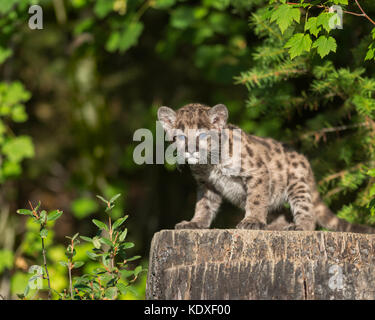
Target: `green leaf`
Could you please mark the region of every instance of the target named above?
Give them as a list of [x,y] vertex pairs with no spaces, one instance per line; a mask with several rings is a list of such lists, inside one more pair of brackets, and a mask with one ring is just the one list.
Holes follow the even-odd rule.
[[128,262],[136,260],[141,258],[141,256],[134,256],[125,260],[128,261]]
[[152,4],[153,8],[158,9],[167,9],[174,5],[176,1],[177,0],[155,0]]
[[79,233],[77,233],[73,235],[72,239],[73,241],[76,240],[77,236],[78,238]]
[[105,238],[100,238],[100,240],[102,243],[107,245],[111,247],[113,246],[113,244],[109,239]]
[[330,13],[322,12],[317,18],[317,24],[318,26],[322,26],[327,32],[330,32],[331,31],[331,27],[329,26],[329,22],[332,17],[333,17],[334,13]]
[[94,219],[92,221],[99,229],[104,230],[104,229],[108,231],[108,228],[106,224],[98,220]]
[[127,229],[125,229],[121,234],[119,237],[119,241],[121,242],[125,240],[124,239],[126,238],[127,233]]
[[124,295],[127,293],[127,285],[126,285],[122,283],[117,283],[116,287],[117,287],[121,294]]
[[137,276],[141,271],[142,273],[143,268],[142,270],[142,266],[137,266],[134,271],[134,275]]
[[26,215],[33,216],[33,214],[31,210],[24,209],[20,209],[16,211],[18,212],[17,213],[22,215]]
[[99,195],[97,195],[95,196],[106,204],[108,204],[109,201],[107,200],[103,197]]
[[318,37],[317,36],[321,30],[321,28],[318,24],[318,22],[317,17],[312,17],[308,19],[305,25],[305,31],[307,31],[307,30],[316,37]]
[[122,277],[127,278],[133,275],[134,275],[134,270],[121,270],[120,272],[122,276]]
[[348,5],[348,0],[333,0],[334,4],[339,4]]
[[59,264],[65,267],[68,267],[68,263],[64,261],[59,261]]
[[137,297],[139,297],[139,294],[136,289],[131,286],[128,286],[127,289],[129,291],[134,295]]
[[374,59],[375,55],[375,49],[373,44],[370,44],[370,45],[367,52],[365,58],[365,62],[366,60],[370,60]]
[[94,240],[90,238],[85,236],[81,236],[79,237],[85,241],[91,242]]
[[113,230],[117,229],[119,227],[125,222],[128,217],[129,216],[125,216],[125,217],[119,219],[115,221],[115,223],[113,225]]
[[92,240],[92,242],[94,246],[96,249],[100,249],[101,246],[100,239],[99,237],[94,237]]
[[309,52],[311,47],[312,41],[309,35],[307,34],[301,33],[297,33],[291,38],[289,40],[285,45],[286,48],[290,48],[289,53],[292,59],[297,56],[301,55],[304,51]]
[[2,47],[0,47],[0,64],[1,64],[8,58],[12,55],[12,50],[10,49],[6,49]]
[[121,248],[126,249],[128,249],[134,247],[134,243],[130,242],[126,242],[126,243],[121,244]]
[[84,262],[82,261],[76,261],[75,263],[74,261],[73,268],[77,269],[76,268],[82,267],[80,266],[84,265]]
[[13,137],[6,141],[3,146],[2,148],[2,152],[7,156],[9,160],[15,162],[19,162],[23,160],[25,158],[29,158],[33,157],[35,153],[34,151],[34,147],[32,143],[31,138],[28,136],[20,136],[16,137]]
[[98,257],[99,256],[94,253],[89,251],[86,251],[87,256],[91,259],[94,260],[96,260]]
[[329,36],[329,37],[324,36],[320,36],[313,44],[313,48],[317,48],[317,51],[321,58],[322,58],[329,54],[331,51],[336,52],[336,50],[337,46],[336,41],[333,37]]
[[118,199],[121,195],[122,194],[117,194],[111,198],[109,202],[111,202],[111,203]]
[[105,210],[105,212],[108,212],[113,209],[115,205],[110,205],[109,207],[107,206]]
[[114,4],[114,0],[97,0],[95,3],[94,11],[96,15],[100,18],[104,18],[106,16],[112,11],[113,11]]
[[0,274],[2,274],[5,269],[7,269],[11,270],[13,266],[14,262],[14,254],[11,250],[5,249],[0,249]]
[[0,1],[0,12],[1,14],[5,14],[12,9],[14,5],[15,5],[20,1],[18,0],[9,0],[5,1]]
[[142,32],[144,27],[142,22],[137,21],[133,21],[125,27],[125,29],[120,36],[118,48],[120,52],[124,52],[130,48],[138,43],[138,39],[140,36]]
[[190,7],[186,6],[181,6],[176,9],[172,11],[170,25],[175,28],[178,29],[185,29],[193,24],[195,20],[194,11],[194,9]]
[[273,12],[270,20],[271,22],[276,21],[276,23],[279,27],[282,33],[284,33],[287,28],[295,21],[295,22],[299,23],[301,14],[299,8],[294,8],[291,6],[287,4],[283,4],[276,8],[275,8]]
[[116,287],[110,287],[105,290],[105,297],[109,299],[114,300],[117,296],[118,292]]
[[28,294],[30,289],[29,284],[27,284],[24,291],[23,295],[25,298]]
[[39,201],[38,200],[38,205],[33,209],[36,211],[38,211],[41,206],[41,202]]
[[63,211],[58,210],[54,210],[49,213],[47,217],[47,221],[54,221],[58,219],[63,213]]

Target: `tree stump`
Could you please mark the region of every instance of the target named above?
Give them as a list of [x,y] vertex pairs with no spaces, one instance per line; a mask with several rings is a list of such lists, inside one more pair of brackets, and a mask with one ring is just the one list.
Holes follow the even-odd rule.
[[375,299],[375,235],[335,232],[265,231],[204,229],[206,230],[164,230],[155,234],[152,241],[150,255],[150,262],[146,292],[146,299],[275,299]]

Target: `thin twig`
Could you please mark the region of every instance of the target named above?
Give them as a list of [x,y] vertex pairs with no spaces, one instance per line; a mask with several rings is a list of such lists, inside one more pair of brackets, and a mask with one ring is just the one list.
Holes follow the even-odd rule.
[[42,251],[44,263],[45,270],[48,282],[49,291],[48,295],[48,299],[51,300],[51,294],[52,294],[51,290],[50,279],[48,270],[47,266],[46,253],[44,244],[44,240],[45,239],[41,238],[42,242]]
[[[354,0],[356,4],[362,13],[358,13],[349,11],[343,10],[344,13],[352,15],[357,16],[365,17],[367,19],[373,24],[375,25],[375,21],[370,18],[364,11],[358,2],[358,0]],[[316,5],[315,7],[319,8],[323,8],[326,10],[324,11],[329,11],[329,7],[324,5]],[[287,4],[294,5],[301,5],[301,3],[289,2],[285,3]]]
[[318,139],[323,135],[326,133],[336,132],[343,131],[359,127],[366,127],[370,125],[366,122],[361,122],[363,123],[360,123],[352,125],[346,125],[334,127],[326,128],[320,129],[322,130],[308,132],[302,135],[301,138],[304,139],[308,137],[313,135],[318,137]]
[[321,180],[320,180],[318,184],[321,185],[326,182],[328,182],[337,178],[342,177],[347,173],[356,169],[359,169],[362,165],[363,167],[364,163],[358,163],[358,164],[348,169],[344,170],[341,171],[334,174],[332,174],[326,177]]
[[375,25],[375,21],[372,20],[364,11],[361,6],[358,2],[358,0],[354,0],[360,10],[364,16],[365,17],[373,24]]
[[69,276],[70,292],[71,298],[73,301],[73,295],[72,280],[71,270],[72,264],[70,260],[69,262],[68,269]]
[[[109,227],[109,233],[111,242],[113,242],[113,235],[112,237],[113,232],[111,222],[111,218],[109,214],[108,213]],[[110,255],[111,261],[111,270],[113,270],[114,266],[114,256],[112,251]],[[109,208],[110,207],[110,203],[108,203]],[[111,247],[110,250],[112,250]]]

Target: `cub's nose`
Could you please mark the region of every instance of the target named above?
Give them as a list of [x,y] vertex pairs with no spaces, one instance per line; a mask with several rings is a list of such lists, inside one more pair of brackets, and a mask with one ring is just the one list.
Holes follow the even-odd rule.
[[185,158],[189,164],[197,164],[199,160],[199,152],[185,152]]
[[197,158],[199,158],[199,152],[185,152],[185,157],[188,158],[192,157]]

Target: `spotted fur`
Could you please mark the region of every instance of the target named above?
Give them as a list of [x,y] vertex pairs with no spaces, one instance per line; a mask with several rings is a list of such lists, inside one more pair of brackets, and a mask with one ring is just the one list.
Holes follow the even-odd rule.
[[[175,229],[192,228],[209,228],[224,198],[245,211],[245,216],[236,227],[242,229],[273,229],[296,230],[315,230],[316,223],[333,231],[347,231],[367,233],[374,233],[375,229],[361,225],[352,225],[333,214],[321,200],[316,187],[315,179],[308,160],[302,155],[286,147],[281,143],[270,138],[263,138],[254,136],[241,131],[241,151],[230,149],[230,155],[234,152],[241,152],[241,160],[239,173],[232,175],[225,174],[227,163],[207,164],[196,163],[198,155],[195,149],[189,153],[188,148],[192,142],[197,142],[195,137],[188,137],[188,130],[193,129],[199,132],[206,132],[213,129],[223,132],[229,129],[229,147],[233,148],[234,139],[239,139],[232,132],[239,127],[227,123],[228,113],[227,109],[223,104],[212,107],[200,104],[189,104],[175,111],[167,107],[161,107],[158,111],[158,117],[168,135],[172,136],[175,130],[186,136],[185,145],[186,150],[185,155],[197,184],[197,198],[194,217],[189,221],[183,221],[175,225]],[[267,216],[269,212],[280,207],[284,202],[289,202],[294,221],[290,225],[284,218],[277,218],[275,222],[267,226]],[[215,152],[209,142],[206,146],[209,153]],[[220,153],[220,149],[215,151]]]

